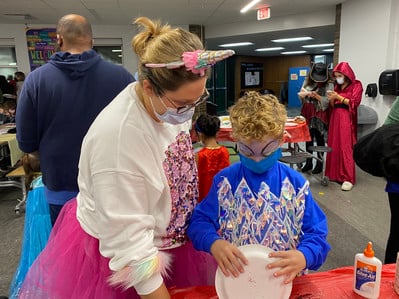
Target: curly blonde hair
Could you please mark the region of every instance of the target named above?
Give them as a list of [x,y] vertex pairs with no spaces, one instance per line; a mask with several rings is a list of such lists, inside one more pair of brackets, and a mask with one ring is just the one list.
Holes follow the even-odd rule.
[[[182,59],[182,54],[185,52],[200,50],[204,49],[203,45],[199,37],[194,34],[180,28],[171,28],[168,24],[162,25],[160,21],[154,21],[146,17],[138,17],[133,24],[137,24],[141,30],[132,40],[132,47],[139,59],[138,73],[140,82],[145,79],[150,80],[153,84],[158,95],[162,95],[164,90],[175,91],[182,85],[188,82],[192,82],[201,78],[199,74],[195,74],[183,67],[173,69],[169,69],[165,67],[159,68],[149,68],[144,65],[147,63],[166,63],[178,61]],[[210,70],[207,70],[206,75],[209,75]]]
[[255,91],[249,91],[237,101],[235,105],[231,106],[229,110],[230,118],[233,130],[233,137],[237,140],[249,142],[252,141],[262,141],[268,138],[273,138],[277,139],[282,137],[287,116],[286,110],[284,105],[280,104],[278,100],[275,96],[270,94],[266,95],[262,95]]

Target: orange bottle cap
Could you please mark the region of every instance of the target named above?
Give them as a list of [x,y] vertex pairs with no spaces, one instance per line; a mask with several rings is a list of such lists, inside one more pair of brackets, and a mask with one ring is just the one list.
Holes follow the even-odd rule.
[[372,242],[368,242],[367,246],[364,251],[364,255],[367,257],[374,257],[374,252],[372,246]]

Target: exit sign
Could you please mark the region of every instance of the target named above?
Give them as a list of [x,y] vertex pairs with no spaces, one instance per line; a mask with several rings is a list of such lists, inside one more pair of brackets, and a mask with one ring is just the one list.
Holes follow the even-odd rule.
[[262,20],[270,18],[270,8],[268,7],[262,7],[257,10],[257,20]]

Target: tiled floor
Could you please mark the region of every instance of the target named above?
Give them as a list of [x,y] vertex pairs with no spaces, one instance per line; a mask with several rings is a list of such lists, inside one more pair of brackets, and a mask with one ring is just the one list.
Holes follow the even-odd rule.
[[[376,256],[383,260],[389,226],[390,214],[387,196],[384,191],[385,181],[371,176],[358,169],[357,176],[357,185],[349,192],[343,192],[338,184],[332,182],[327,186],[322,186],[316,176],[307,176],[311,184],[312,193],[327,215],[329,224],[329,239],[332,249],[326,262],[320,270],[325,270],[342,266],[352,265],[354,261],[354,254],[363,251],[364,247],[369,240],[373,242]],[[16,199],[19,195],[19,190],[12,188],[0,189],[0,237],[1,241],[0,252],[0,296],[8,294],[9,285],[18,263],[24,219],[24,214],[16,217],[14,210]]]

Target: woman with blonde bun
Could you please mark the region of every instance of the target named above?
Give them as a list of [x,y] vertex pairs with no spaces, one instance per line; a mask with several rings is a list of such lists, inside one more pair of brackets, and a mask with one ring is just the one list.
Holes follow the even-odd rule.
[[204,102],[209,96],[205,86],[210,66],[235,53],[230,50],[213,52],[204,50],[201,41],[197,36],[182,29],[160,24],[142,16],[134,21],[142,30],[133,38],[132,46],[139,59],[138,81],[127,86],[99,115],[90,128],[83,141],[79,166],[79,192],[76,199],[70,201],[63,209],[52,232],[48,245],[31,268],[21,289],[20,298],[119,298],[155,298],[159,299],[170,298],[168,288],[213,284],[216,265],[211,255],[195,251],[186,234],[187,226],[198,197],[198,176],[189,132],[195,107]]

